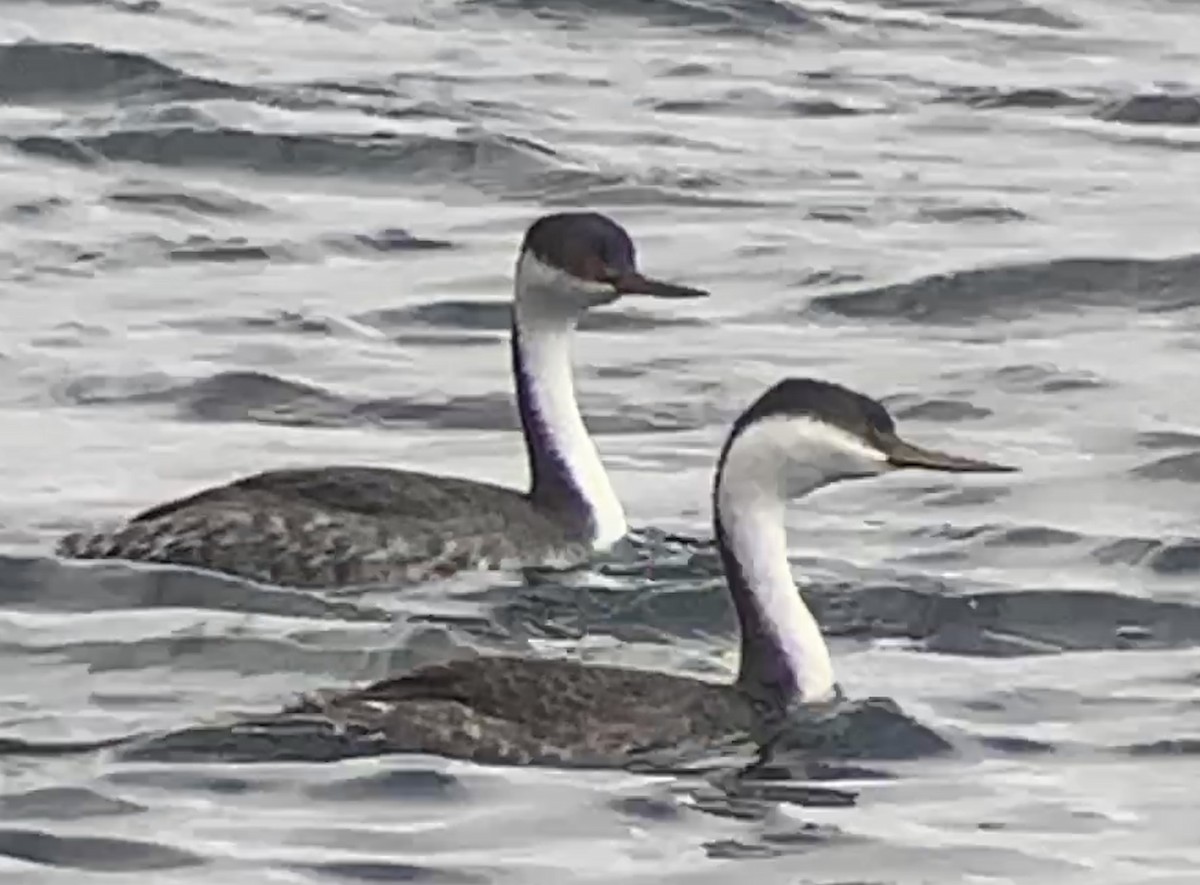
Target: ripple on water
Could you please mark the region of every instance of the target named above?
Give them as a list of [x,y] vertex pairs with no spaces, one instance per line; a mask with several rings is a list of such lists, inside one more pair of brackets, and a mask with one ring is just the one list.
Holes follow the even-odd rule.
[[1200,451],[1166,456],[1134,468],[1132,474],[1138,478],[1159,481],[1176,481],[1188,483],[1200,483]]
[[42,199],[28,200],[8,205],[0,214],[0,220],[20,222],[51,216],[64,210],[71,206],[71,201],[63,197],[54,196]]
[[700,4],[686,0],[616,0],[601,7],[579,0],[463,0],[465,8],[482,7],[528,13],[572,24],[582,25],[599,15],[616,18],[628,18],[660,27],[678,27],[689,31],[712,32],[733,36],[760,37],[769,36],[776,28],[791,31],[823,31],[816,16],[807,11],[803,4],[772,0],[716,0]]
[[465,800],[469,792],[460,779],[450,774],[430,769],[397,769],[361,776],[352,777],[309,786],[304,792],[317,799],[349,802],[401,798],[406,802],[417,801],[458,802]]
[[[1061,416],[1036,416],[1034,441],[983,391],[1010,400],[1063,406],[1090,426],[1112,418],[1102,412],[1120,385],[1157,370],[1174,346],[1147,336],[1186,336],[1189,317],[1137,317],[1195,307],[1197,257],[1144,260],[1125,257],[1121,237],[1185,232],[1161,159],[1200,122],[1195,88],[1169,83],[1189,62],[1171,21],[1145,4],[1102,10],[1048,0],[469,0],[414,8],[268,0],[255,9],[156,0],[41,0],[8,6],[14,26],[51,39],[0,44],[0,103],[16,124],[0,133],[8,198],[0,198],[0,268],[35,313],[62,293],[91,312],[86,325],[53,318],[14,346],[1,340],[6,374],[47,354],[69,366],[15,407],[34,409],[54,395],[74,406],[48,418],[105,424],[123,408],[134,420],[162,421],[164,449],[172,435],[220,432],[183,422],[255,422],[343,428],[333,445],[372,425],[407,424],[466,432],[515,427],[502,343],[511,321],[506,301],[470,301],[500,275],[473,266],[534,205],[622,204],[663,234],[692,233],[746,285],[734,315],[789,284],[834,318],[815,326],[757,303],[779,328],[728,356],[741,366],[820,357],[831,325],[866,377],[886,377],[896,351],[880,338],[880,324],[929,325],[948,360],[912,363],[936,389],[886,402],[899,418],[1011,434],[1013,444],[1034,446],[1041,429],[1068,445]],[[300,593],[172,567],[0,557],[2,662],[12,668],[0,705],[2,772],[15,772],[0,801],[0,863],[27,876],[210,879],[219,865],[312,882],[560,880],[626,875],[644,882],[730,879],[729,860],[753,859],[761,881],[1187,879],[1193,852],[1178,778],[1200,747],[1190,717],[1200,616],[1187,593],[1200,566],[1200,539],[1167,534],[1150,508],[1182,501],[1200,476],[1200,438],[1155,403],[1094,455],[1103,479],[1146,492],[1111,536],[1041,513],[1010,514],[1046,492],[1034,470],[1026,488],[930,481],[862,493],[904,521],[846,549],[799,537],[801,590],[833,645],[838,670],[857,668],[902,685],[915,719],[886,700],[867,699],[853,709],[925,765],[813,758],[827,752],[812,734],[731,784],[718,777],[729,759],[691,759],[667,782],[564,776],[562,794],[539,792],[547,773],[400,770],[374,758],[347,773],[338,766],[183,765],[225,756],[322,762],[388,752],[373,736],[272,716],[295,692],[359,683],[451,651],[548,648],[589,660],[644,656],[685,672],[728,679],[734,614],[710,543],[681,539],[589,574],[498,576],[480,591]],[[216,316],[188,317],[171,305],[173,284],[201,275],[235,279],[239,300],[259,284],[343,256],[383,280],[414,271],[408,251],[463,248],[444,263],[456,297],[365,316],[388,339],[412,345],[413,365],[454,345],[478,386],[454,394],[427,393],[428,378],[383,397],[354,381],[367,348],[337,347],[349,327],[304,309],[209,302]],[[619,312],[589,316],[583,326],[616,334],[582,388],[591,427],[601,433],[697,429],[728,421],[726,389],[685,379],[708,354],[677,348],[703,320]],[[204,357],[194,374],[112,370],[123,328],[164,328]],[[1135,320],[1126,370],[1075,371],[1096,364],[1073,324],[1097,306]],[[695,470],[695,494],[704,497],[712,451],[688,438],[658,437],[665,471]],[[996,255],[1008,244],[1064,253],[1073,241],[1096,251],[1052,261],[973,267],[958,244]],[[875,259],[940,251],[953,273],[880,280]],[[1089,578],[1170,587],[1175,603],[1071,587],[1079,568]],[[55,483],[98,481],[73,473],[69,447],[21,488],[52,498]],[[1000,342],[1010,320],[1037,318],[1036,345],[954,347],[950,339]],[[33,740],[167,728],[156,744]],[[1124,743],[1075,768],[1099,729],[1127,719]],[[1180,681],[1147,687],[1140,667],[1158,656]],[[402,227],[416,221],[411,196],[455,241]],[[1022,568],[989,585],[982,567],[1021,558]],[[798,237],[827,257],[795,267]],[[227,727],[231,713],[252,710],[262,728]],[[397,217],[359,218],[341,195]],[[764,169],[762,144],[796,155]],[[315,349],[339,362],[322,371],[304,360]],[[755,244],[767,224],[792,244]],[[1085,132],[1084,163],[1062,162]],[[682,516],[707,532],[703,505]],[[962,730],[926,711],[948,707]],[[254,349],[250,365],[218,361]],[[519,824],[532,806],[546,826]],[[498,848],[472,866],[465,852]],[[1103,652],[1077,664],[1065,652]]]
[[1136,437],[1136,443],[1139,447],[1149,450],[1156,450],[1166,448],[1191,448],[1200,449],[1200,434],[1183,431],[1167,430],[1139,432]]
[[[55,392],[56,401],[89,407],[131,406],[167,410],[181,420],[228,423],[241,422],[298,427],[342,428],[415,425],[440,429],[519,430],[519,417],[515,414],[511,392],[428,399],[415,397],[357,398],[312,384],[253,371],[233,371],[182,383],[159,375],[126,377],[82,376],[61,385]],[[611,397],[581,396],[589,421],[589,430],[595,435],[635,433],[668,429],[696,429],[721,418],[722,414],[681,404],[677,410],[667,399],[627,409]]]
[[992,410],[974,405],[962,400],[943,398],[926,398],[915,395],[898,395],[882,400],[896,418],[903,420],[917,420],[952,423],[987,418],[993,414]]
[[127,609],[184,608],[212,611],[250,612],[300,618],[323,618],[354,621],[386,621],[390,617],[379,609],[285,588],[263,586],[216,573],[178,567],[112,562],[68,562],[38,557],[0,556],[0,604],[14,608],[32,606],[41,611],[90,612]]
[[16,102],[62,99],[77,101],[88,99],[140,98],[145,101],[160,101],[170,99],[195,100],[221,98],[244,98],[253,94],[251,90],[218,80],[193,76],[142,54],[107,49],[89,44],[44,42],[28,39],[0,46],[0,97]]
[[1096,96],[1050,87],[1030,87],[1014,89],[991,86],[956,86],[948,89],[939,95],[938,102],[962,104],[971,108],[985,110],[1015,108],[1029,110],[1057,110],[1076,107],[1095,107],[1100,98]]
[[140,814],[149,811],[148,807],[137,803],[107,796],[90,789],[75,787],[48,787],[0,796],[0,819],[26,820],[31,818],[53,820],[75,820],[83,818]]
[[1140,125],[1160,125],[1193,126],[1200,125],[1200,97],[1189,94],[1149,93],[1135,95],[1108,103],[1095,113],[1098,118],[1106,121]]
[[1050,364],[1021,364],[1001,367],[992,374],[995,383],[1002,389],[1023,392],[1035,392],[1045,394],[1112,388],[1113,383],[1090,372],[1064,369]]
[[143,163],[171,167],[229,167],[269,174],[344,176],[351,173],[374,178],[400,177],[411,183],[415,175],[437,180],[474,175],[527,181],[558,167],[554,150],[522,139],[480,132],[455,138],[382,132],[366,136],[268,133],[222,126],[205,130],[190,128],[127,129],[97,135],[21,137],[12,144],[27,153],[61,159],[80,158]]
[[428,883],[432,885],[487,885],[496,880],[487,873],[472,873],[462,870],[387,861],[335,861],[309,864],[288,864],[295,871],[315,874],[322,881],[351,882],[405,882]]
[[939,102],[961,104],[977,110],[995,110],[1012,109],[1058,111],[1074,109],[1084,110],[1093,118],[1100,121],[1138,126],[1200,126],[1200,96],[1186,92],[1147,92],[1128,95],[1114,94],[1111,89],[1096,87],[1067,90],[1051,87],[1030,87],[1013,89],[991,86],[956,86],[945,90],[937,97]]
[[641,102],[649,109],[658,113],[716,117],[730,115],[740,118],[750,116],[797,118],[836,118],[866,114],[878,109],[856,107],[830,99],[815,97],[804,98],[750,89],[732,89],[711,97],[696,96],[683,99],[648,99]]
[[[206,234],[193,234],[179,239],[153,234],[127,236],[110,243],[95,242],[81,246],[55,239],[30,238],[26,241],[22,256],[13,262],[23,280],[64,275],[89,276],[118,273],[132,268],[159,267],[169,264],[322,264],[332,255],[346,255],[362,259],[415,251],[439,250],[454,247],[446,241],[416,237],[398,228],[366,233],[331,233],[308,239],[282,240],[252,239],[239,235],[219,237]],[[163,193],[144,203],[137,202],[140,211],[177,217],[194,213],[197,205],[185,194]],[[212,328],[220,326],[221,321],[207,318],[191,327],[207,324]],[[187,327],[186,321],[173,320],[166,324]]]
[[1081,27],[1080,22],[1058,11],[1053,11],[1045,5],[1024,0],[940,0],[883,0],[883,7],[925,10],[951,20],[959,19],[993,23],[1024,25],[1054,30],[1074,30]]
[[60,836],[34,829],[0,828],[0,855],[41,865],[83,871],[112,873],[123,872],[160,871],[207,864],[208,860],[199,854],[151,842],[122,839],[82,836]]
[[1200,304],[1194,280],[1200,269],[1200,256],[1191,255],[1163,260],[1075,258],[974,269],[935,275],[911,282],[818,296],[811,301],[808,310],[815,314],[832,313],[840,316],[945,325],[966,324],[983,319],[1012,320],[1048,313],[1075,311],[1084,307],[1119,307],[1141,312],[1177,311]]
[[720,194],[725,180],[664,168],[639,171],[624,168],[594,169],[583,167],[553,148],[529,138],[495,131],[482,125],[463,127],[455,137],[382,131],[365,135],[264,132],[221,125],[213,121],[196,121],[188,125],[127,126],[99,134],[40,134],[1,138],[19,151],[33,156],[91,167],[109,162],[140,163],[170,168],[235,169],[264,175],[342,177],[350,175],[412,187],[431,185],[470,188],[507,199],[538,200],[545,204],[572,205],[602,203],[610,205],[670,204],[721,207],[767,205],[761,200]]

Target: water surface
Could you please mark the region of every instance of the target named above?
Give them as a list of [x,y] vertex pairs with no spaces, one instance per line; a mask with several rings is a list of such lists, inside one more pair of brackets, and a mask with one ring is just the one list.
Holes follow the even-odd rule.
[[[151,874],[156,882],[729,882],[749,875],[764,883],[1193,883],[1200,863],[1192,819],[1200,742],[1197,502],[1200,444],[1192,390],[1200,313],[1196,232],[1200,97],[1196,11],[1184,0],[812,0],[298,2],[201,0],[6,0],[0,22],[0,618],[0,867],[13,882],[84,882]],[[708,538],[708,495],[714,456],[733,416],[783,374],[824,376],[881,398],[913,440],[1022,466],[1013,477],[898,476],[821,491],[788,515],[795,573],[828,634],[848,694],[888,697],[955,746],[948,756],[887,761],[732,796],[707,776],[482,768],[419,756],[237,765],[134,762],[54,747],[274,710],[310,688],[357,684],[464,646],[615,661],[728,678],[735,630]],[[607,210],[635,234],[646,271],[714,290],[706,303],[622,303],[589,317],[576,345],[582,406],[648,554],[568,583],[530,586],[507,574],[396,593],[306,595],[183,570],[56,562],[48,554],[57,536],[253,470],[285,464],[390,463],[520,484],[526,476],[507,375],[507,284],[520,233],[537,213],[577,205]]]

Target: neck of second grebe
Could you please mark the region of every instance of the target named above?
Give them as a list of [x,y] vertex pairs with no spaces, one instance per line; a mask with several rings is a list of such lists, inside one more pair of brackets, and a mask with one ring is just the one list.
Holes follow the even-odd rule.
[[571,355],[571,339],[577,319],[570,313],[538,310],[539,303],[526,304],[518,291],[513,313],[512,358],[520,417],[528,453],[531,477],[530,498],[537,504],[565,514],[581,532],[586,533],[597,550],[609,547],[627,533],[625,514],[584,423],[575,396]]
[[734,446],[721,466],[713,497],[715,535],[738,618],[741,636],[740,665],[737,684],[767,720],[782,716],[798,705],[834,700],[839,693],[828,648],[817,622],[801,596],[792,578],[788,556],[785,515],[787,497],[797,497],[826,483],[823,475],[814,469],[807,478],[802,471],[790,473],[786,497],[782,464],[771,464],[774,454],[769,449],[756,451]]

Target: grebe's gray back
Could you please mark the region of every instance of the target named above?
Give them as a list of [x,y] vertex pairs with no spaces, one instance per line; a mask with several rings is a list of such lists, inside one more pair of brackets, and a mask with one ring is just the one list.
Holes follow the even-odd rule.
[[311,588],[378,583],[407,584],[469,568],[503,568],[550,563],[574,564],[620,539],[627,531],[624,513],[581,417],[575,397],[569,341],[581,313],[629,294],[681,299],[705,296],[707,292],[647,278],[639,272],[633,240],[617,222],[597,212],[565,212],[540,217],[526,231],[515,268],[511,360],[532,479],[527,492],[455,477],[374,467],[342,466],[270,470],[148,509],[113,531],[69,534],[58,543],[59,555],[82,559],[120,559],[196,566],[262,581]]
[[[624,766],[648,751],[688,744],[720,744],[741,732],[764,744],[794,711],[825,705],[840,697],[827,645],[795,585],[789,568],[784,520],[785,502],[839,480],[868,477],[906,468],[964,472],[999,472],[1014,468],[925,449],[899,439],[887,410],[877,401],[835,384],[809,379],[787,379],[770,389],[737,419],[720,454],[712,494],[715,535],[741,629],[740,670],[732,686],[663,673],[558,660],[487,656],[430,666],[356,690],[319,692],[277,717],[257,721],[248,731],[312,719],[331,724],[338,735],[365,734],[374,750],[429,753],[489,763]],[[200,734],[184,732],[143,746],[142,752],[180,756],[207,743]]]

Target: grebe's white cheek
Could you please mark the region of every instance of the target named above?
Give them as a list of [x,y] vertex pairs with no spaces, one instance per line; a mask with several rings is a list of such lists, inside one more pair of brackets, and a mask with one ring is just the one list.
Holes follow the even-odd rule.
[[802,497],[842,477],[830,464],[820,467],[815,465],[795,462],[787,462],[783,477],[783,493],[786,498],[793,499]]
[[517,269],[518,300],[537,316],[564,319],[574,318],[590,308],[611,303],[620,295],[610,283],[594,280],[585,280],[544,262],[531,253],[525,253],[520,258]]
[[888,469],[886,456],[862,439],[830,424],[808,418],[796,418],[791,421],[785,432],[791,435],[786,441],[787,461],[786,479],[789,492],[798,489],[813,489],[841,480],[876,476]]

